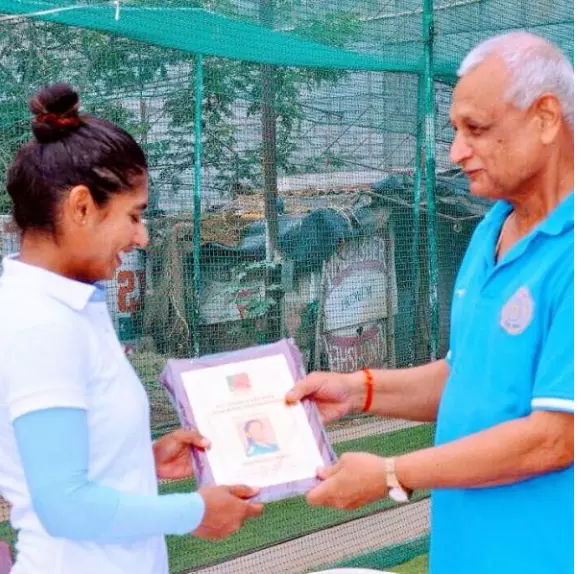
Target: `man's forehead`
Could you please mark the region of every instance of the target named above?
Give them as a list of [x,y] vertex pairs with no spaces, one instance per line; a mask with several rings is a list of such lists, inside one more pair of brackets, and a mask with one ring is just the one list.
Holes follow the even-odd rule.
[[453,122],[457,120],[465,120],[470,119],[479,122],[488,122],[499,115],[499,110],[502,109],[502,106],[492,104],[486,100],[481,99],[475,100],[460,100],[454,97],[450,110],[450,117]]
[[470,116],[484,116],[488,119],[492,117],[506,106],[504,98],[508,80],[508,71],[504,63],[498,58],[490,57],[485,61],[462,77],[455,87],[451,109],[451,117],[457,116],[461,117]]

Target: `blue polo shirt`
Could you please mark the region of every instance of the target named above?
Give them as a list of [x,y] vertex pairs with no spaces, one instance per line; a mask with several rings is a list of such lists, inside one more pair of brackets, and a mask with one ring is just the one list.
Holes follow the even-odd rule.
[[[495,247],[502,225],[513,207],[505,202],[497,203],[475,230],[456,281],[451,314],[450,351],[447,358],[451,371],[439,409],[436,444],[450,442],[510,420],[526,416],[538,409],[573,413],[574,385],[574,198],[572,193],[543,221],[495,264]],[[573,574],[574,514],[574,475],[572,467],[510,485],[490,488],[438,490],[432,495],[432,514],[430,574]]]

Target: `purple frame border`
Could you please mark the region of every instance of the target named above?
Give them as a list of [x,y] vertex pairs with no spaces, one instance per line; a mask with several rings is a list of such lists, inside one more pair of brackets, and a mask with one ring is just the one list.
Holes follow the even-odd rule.
[[[196,429],[194,412],[188,401],[181,377],[183,373],[224,364],[249,360],[280,354],[285,355],[294,383],[306,376],[301,353],[292,339],[284,339],[274,343],[226,353],[215,354],[193,359],[170,359],[160,377],[161,382],[178,414],[181,425],[185,428]],[[287,483],[261,488],[260,494],[252,499],[257,502],[270,502],[302,495],[321,482],[316,476]],[[335,462],[337,457],[330,444],[316,407],[313,402],[305,400],[303,406],[325,466]],[[207,487],[215,484],[212,470],[206,452],[191,448],[191,459],[198,487]]]

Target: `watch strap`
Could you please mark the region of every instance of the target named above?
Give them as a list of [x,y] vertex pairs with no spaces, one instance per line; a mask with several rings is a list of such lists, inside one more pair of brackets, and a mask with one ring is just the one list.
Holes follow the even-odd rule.
[[394,500],[398,502],[409,502],[412,492],[412,491],[402,486],[396,474],[396,461],[394,457],[389,458],[385,458],[386,485],[388,489],[389,496]]

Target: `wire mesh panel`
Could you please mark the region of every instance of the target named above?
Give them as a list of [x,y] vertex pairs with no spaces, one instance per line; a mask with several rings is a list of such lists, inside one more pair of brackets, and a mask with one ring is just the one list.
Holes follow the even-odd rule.
[[[12,227],[4,177],[15,151],[30,136],[27,100],[41,85],[68,80],[80,92],[84,109],[128,128],[146,150],[150,166],[149,248],[128,255],[106,293],[118,334],[150,397],[152,433],[155,437],[177,426],[178,420],[157,379],[168,359],[226,351],[293,337],[302,353],[307,369],[349,372],[365,367],[401,367],[422,363],[447,352],[451,294],[458,267],[471,234],[488,206],[469,197],[463,176],[449,164],[448,153],[453,134],[448,115],[458,62],[477,41],[505,30],[531,29],[557,43],[573,57],[572,5],[564,0],[525,3],[500,0],[435,0],[432,77],[423,77],[423,8],[420,0],[256,0],[134,1],[115,3],[0,0],[0,253],[18,250],[18,232]],[[427,550],[428,494],[420,491],[412,504],[399,509],[387,500],[351,513],[308,507],[302,498],[269,504],[263,516],[226,541],[209,544],[190,537],[169,538],[171,572],[304,572],[337,563],[389,568]],[[368,417],[352,417],[329,426],[329,435],[338,453],[354,450],[393,455],[431,445],[434,427]],[[431,204],[425,174],[425,80],[432,86],[435,186]],[[191,491],[194,481],[162,484],[164,492]],[[12,539],[5,507],[0,504],[0,535]]]

